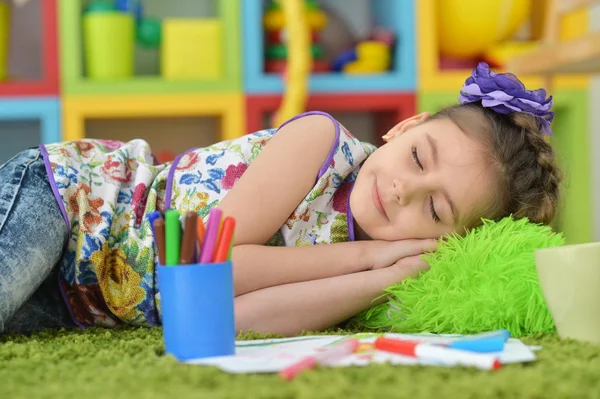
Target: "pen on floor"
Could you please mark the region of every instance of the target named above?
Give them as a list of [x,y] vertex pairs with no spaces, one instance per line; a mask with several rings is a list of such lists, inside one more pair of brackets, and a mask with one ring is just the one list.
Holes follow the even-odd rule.
[[345,357],[355,352],[358,348],[360,344],[359,340],[355,339],[348,339],[329,347],[325,347],[323,351],[310,355],[291,365],[281,370],[279,374],[282,379],[291,380],[301,373],[305,370],[313,368],[319,365],[328,365]]
[[375,349],[434,362],[444,366],[458,366],[473,367],[484,370],[497,369],[501,368],[501,363],[497,357],[489,354],[476,353],[460,350],[448,348],[443,346],[435,345],[414,341],[383,337],[377,338],[374,345]]
[[482,353],[491,352],[499,352],[503,350],[506,342],[510,337],[510,332],[504,329],[498,330],[464,337],[453,341],[445,345],[450,348]]

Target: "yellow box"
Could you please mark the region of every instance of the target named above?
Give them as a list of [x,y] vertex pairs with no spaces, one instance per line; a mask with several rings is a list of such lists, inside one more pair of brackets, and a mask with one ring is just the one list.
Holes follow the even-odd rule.
[[134,96],[117,95],[113,96],[66,96],[63,101],[63,112],[64,140],[73,140],[85,138],[85,119],[132,118],[212,116],[221,117],[221,129],[220,140],[226,140],[241,137],[245,132],[245,113],[244,98],[242,94],[217,94],[195,95],[181,94],[177,95],[166,94],[150,96],[146,95]]
[[[439,48],[437,34],[437,9],[436,4],[438,0],[420,0],[415,2],[417,18],[417,36],[418,80],[417,85],[419,91],[453,91],[457,92],[471,73],[470,69],[461,69],[443,70],[439,68]],[[579,11],[565,17],[561,24],[560,37],[566,39],[580,36],[588,31],[588,13],[584,11]],[[589,85],[589,77],[585,75],[558,75],[553,82],[554,88],[571,89],[587,89]],[[543,78],[536,76],[518,76],[528,89],[536,89],[543,86]]]
[[177,19],[171,18],[163,20],[163,27],[161,51],[161,73],[164,78],[170,80],[217,80],[223,76],[223,35],[221,22],[217,19]]

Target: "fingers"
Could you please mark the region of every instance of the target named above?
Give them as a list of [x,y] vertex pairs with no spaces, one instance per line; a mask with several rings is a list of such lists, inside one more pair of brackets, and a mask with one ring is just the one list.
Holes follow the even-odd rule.
[[397,244],[400,252],[397,257],[403,257],[408,256],[419,255],[428,252],[437,250],[437,244],[435,240],[431,239],[424,239],[420,240],[408,240],[398,241]]
[[394,265],[397,269],[399,273],[399,278],[401,279],[410,278],[408,277],[416,278],[422,272],[428,271],[430,267],[428,263],[423,259],[421,255],[415,255],[411,256],[405,257],[397,261]]

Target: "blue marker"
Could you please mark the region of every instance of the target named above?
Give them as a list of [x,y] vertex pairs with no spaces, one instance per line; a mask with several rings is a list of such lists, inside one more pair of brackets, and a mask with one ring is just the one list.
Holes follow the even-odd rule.
[[475,352],[485,353],[502,351],[506,342],[510,337],[510,333],[506,330],[499,330],[491,332],[480,334],[457,340],[447,345],[450,348]]
[[154,223],[157,219],[162,218],[162,215],[160,211],[153,211],[147,215],[147,219],[149,220],[151,227],[153,236],[155,236],[154,225]]

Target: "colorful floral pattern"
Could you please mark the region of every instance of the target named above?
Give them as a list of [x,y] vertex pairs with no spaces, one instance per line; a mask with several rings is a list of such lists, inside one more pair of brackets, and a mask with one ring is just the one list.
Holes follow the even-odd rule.
[[[211,208],[215,207],[232,188],[275,133],[276,129],[267,129],[236,139],[189,151],[175,164],[156,165],[148,144],[141,140],[134,140],[127,143],[89,139],[43,146],[48,154],[46,158],[52,184],[70,230],[68,247],[61,263],[60,284],[75,321],[82,326],[99,326],[112,327],[121,324],[152,326],[160,324],[160,296],[155,264],[156,258],[150,226],[145,216],[155,210],[164,210],[167,203],[183,215],[190,210],[198,212],[205,220]],[[329,116],[336,124],[338,137],[316,180],[315,186],[267,245],[288,246],[303,246],[352,240],[348,226],[353,221],[348,212],[348,202],[352,185],[361,164],[376,147],[359,141]]]

